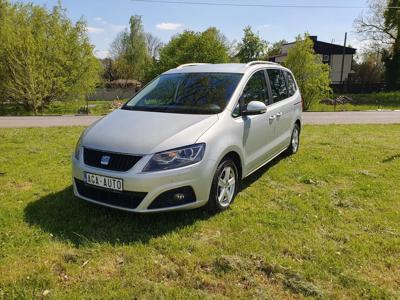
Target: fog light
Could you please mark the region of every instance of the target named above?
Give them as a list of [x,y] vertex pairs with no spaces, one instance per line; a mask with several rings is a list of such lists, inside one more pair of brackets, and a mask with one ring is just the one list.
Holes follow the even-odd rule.
[[185,195],[182,193],[177,193],[173,196],[174,200],[179,201],[183,201],[185,199]]

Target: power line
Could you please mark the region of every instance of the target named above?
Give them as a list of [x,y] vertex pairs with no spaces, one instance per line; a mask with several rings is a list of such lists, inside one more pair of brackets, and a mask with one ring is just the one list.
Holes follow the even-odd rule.
[[[209,2],[182,1],[168,0],[130,0],[136,2],[164,4],[194,5],[218,6],[242,7],[252,7],[275,8],[301,8],[324,9],[364,9],[369,7],[361,6],[349,6],[327,5],[284,5],[262,4],[255,4],[233,3]],[[390,9],[400,9],[400,6],[387,7]]]

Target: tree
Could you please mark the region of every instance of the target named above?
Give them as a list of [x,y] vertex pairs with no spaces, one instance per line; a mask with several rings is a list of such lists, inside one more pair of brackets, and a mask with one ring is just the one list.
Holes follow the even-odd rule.
[[236,56],[239,58],[240,62],[245,63],[256,60],[261,60],[266,56],[268,48],[268,43],[262,39],[258,35],[253,32],[250,26],[247,26],[244,30],[244,37],[242,38],[242,42],[238,44],[237,49],[238,52]]
[[113,58],[106,57],[108,58],[101,59],[100,61],[103,67],[102,79],[107,82],[117,79],[117,77],[114,62],[112,59]]
[[158,59],[159,57],[159,52],[163,45],[163,44],[160,39],[150,33],[145,33],[147,47],[149,55],[154,59]]
[[296,39],[296,43],[289,51],[284,63],[284,65],[292,71],[295,77],[304,100],[304,109],[307,110],[315,103],[320,100],[329,95],[331,91],[330,86],[329,66],[323,63],[319,55],[316,55],[313,48],[313,42],[307,34],[303,38],[299,35]]
[[375,0],[370,0],[369,9],[366,14],[362,14],[356,19],[355,24],[358,33],[363,37],[371,42],[375,45],[379,45],[382,50],[383,56],[383,60],[385,64],[385,75],[389,86],[393,86],[400,81],[400,10],[393,7],[400,7],[400,0],[389,0],[385,1]]
[[35,114],[53,101],[65,101],[91,93],[99,80],[100,64],[93,54],[93,47],[89,42],[85,21],[79,20],[75,25],[69,20],[64,9],[59,4],[49,12],[43,7],[31,4],[12,4],[7,1],[0,1],[0,97],[21,106]]
[[146,38],[143,28],[142,21],[140,16],[132,16],[130,19],[130,28],[118,34],[111,47],[111,52],[115,62],[115,67],[119,78],[124,79],[136,79],[141,81],[145,78],[147,69],[151,64],[152,60],[149,54]]
[[182,33],[173,37],[170,42],[161,49],[160,53],[159,72],[174,68],[181,64],[194,62],[207,63],[225,63],[229,61],[228,46],[226,42],[226,38],[215,28],[211,27],[203,32],[185,31]]
[[386,78],[389,86],[393,87],[400,82],[400,9],[393,9],[389,7],[400,7],[400,0],[388,0],[388,7],[385,12],[385,27],[386,31],[392,33],[394,40],[392,47],[387,51],[384,52],[384,61],[386,69]]
[[380,52],[371,49],[361,55],[361,61],[359,62],[353,61],[353,69],[355,72],[353,76],[352,75],[352,80],[359,83],[375,83],[382,82],[384,75],[384,67],[382,61],[382,56]]
[[285,44],[287,44],[287,41],[285,40],[281,40],[272,44],[272,46],[268,48],[267,55],[267,59],[274,56],[280,55],[282,50],[282,46]]

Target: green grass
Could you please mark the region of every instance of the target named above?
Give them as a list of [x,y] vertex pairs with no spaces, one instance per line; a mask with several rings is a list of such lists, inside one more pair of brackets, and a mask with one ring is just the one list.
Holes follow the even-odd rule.
[[300,153],[292,157],[280,157],[245,181],[232,209],[213,217],[201,210],[163,214],[137,215],[99,207],[74,198],[71,190],[70,155],[82,128],[12,129],[0,129],[0,299],[22,299],[43,298],[64,299],[88,298],[93,299],[143,299],[242,298],[297,299],[301,298],[352,299],[400,299],[400,147],[400,125],[370,125],[348,126],[304,126]]
[[[59,102],[57,101],[53,103],[48,107],[46,107],[40,115],[64,115],[71,114],[86,113],[86,102],[82,100],[77,101],[67,102]],[[89,114],[94,115],[101,115],[106,114],[112,111],[113,107],[112,108],[113,101],[103,100],[105,101],[89,101]],[[19,107],[14,105],[8,104],[0,104],[0,116],[28,116],[34,114]]]
[[[353,99],[354,103],[352,104],[336,105],[336,111],[361,111],[382,109],[385,110],[400,110],[400,91],[398,92],[372,93],[366,94],[344,94]],[[320,103],[315,103],[309,111],[314,111],[327,112],[334,111],[334,106]],[[341,95],[332,95],[333,99]]]

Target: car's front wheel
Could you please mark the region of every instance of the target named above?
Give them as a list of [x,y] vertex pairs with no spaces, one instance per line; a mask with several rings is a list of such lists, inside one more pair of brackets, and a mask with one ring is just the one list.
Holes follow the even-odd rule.
[[230,159],[226,157],[219,165],[214,175],[209,198],[207,205],[208,210],[214,213],[220,212],[227,209],[233,202],[236,195],[239,183],[238,172],[237,168],[234,162]]

